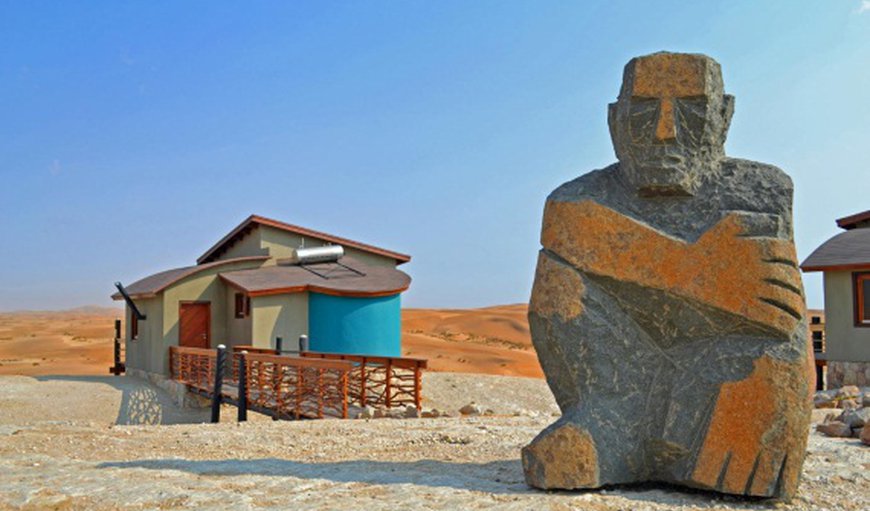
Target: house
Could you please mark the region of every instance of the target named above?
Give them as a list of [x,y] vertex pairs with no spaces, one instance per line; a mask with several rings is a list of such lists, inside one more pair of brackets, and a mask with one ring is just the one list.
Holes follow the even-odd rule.
[[401,355],[400,296],[410,285],[410,277],[395,267],[411,260],[408,255],[259,216],[251,215],[197,259],[196,265],[168,270],[146,277],[118,290],[113,299],[127,301],[125,343],[127,369],[163,376],[168,375],[168,352],[170,346],[213,348],[220,344],[275,348],[277,338],[283,338],[285,350],[296,346],[299,336],[308,335],[310,351],[397,357]]
[[836,220],[838,226],[845,230],[820,245],[800,266],[804,272],[822,271],[824,280],[824,353],[816,356],[827,362],[827,383],[829,388],[851,385],[870,386],[870,210]]

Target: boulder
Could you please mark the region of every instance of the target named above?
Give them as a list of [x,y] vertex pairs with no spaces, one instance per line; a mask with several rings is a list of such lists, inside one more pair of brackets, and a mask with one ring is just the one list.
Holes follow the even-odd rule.
[[358,413],[356,417],[358,419],[371,419],[375,418],[376,410],[375,408],[370,406],[366,406],[363,410]]
[[419,418],[420,416],[420,412],[415,406],[409,405],[405,407],[404,414],[403,414],[405,418]]
[[817,425],[815,430],[825,435],[831,437],[838,437],[847,438],[852,436],[852,429],[845,423],[838,421],[832,421]]
[[859,438],[862,443],[866,445],[870,446],[870,424],[868,424],[863,427]]
[[836,391],[817,391],[814,397],[814,408],[837,408],[837,402],[835,398]]
[[656,53],[629,61],[617,101],[609,106],[608,120],[618,162],[565,183],[550,194],[544,208],[541,243],[529,311],[532,341],[562,415],[521,451],[526,483],[541,489],[574,489],[656,481],[733,494],[790,499],[796,492],[807,443],[815,380],[802,284],[792,237],[792,181],[776,166],[725,157],[724,142],[734,105],[733,97],[725,94],[719,64],[709,57],[695,54]]
[[861,428],[870,421],[870,408],[857,408],[846,410],[835,419],[846,424],[851,428]]
[[464,406],[459,409],[459,413],[464,416],[477,416],[482,415],[483,411],[481,407],[473,402],[472,402]]
[[838,389],[836,393],[836,397],[842,399],[859,399],[861,395],[861,390],[856,386],[852,385],[848,385],[842,387]]

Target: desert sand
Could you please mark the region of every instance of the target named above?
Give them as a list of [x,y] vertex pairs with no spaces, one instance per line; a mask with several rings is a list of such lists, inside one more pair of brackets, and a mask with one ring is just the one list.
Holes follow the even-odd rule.
[[[543,376],[531,343],[526,316],[526,304],[473,309],[404,309],[403,314],[403,348],[405,356],[429,359],[430,370],[468,373],[539,377]],[[123,316],[123,310],[90,306],[68,311],[0,313],[0,375],[105,375],[112,364],[113,320]]]

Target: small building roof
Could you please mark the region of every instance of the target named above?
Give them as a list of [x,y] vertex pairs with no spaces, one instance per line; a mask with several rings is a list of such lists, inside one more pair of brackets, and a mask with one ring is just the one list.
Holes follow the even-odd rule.
[[841,218],[836,220],[838,226],[844,229],[850,230],[860,226],[858,224],[870,222],[870,210],[868,210],[863,212]]
[[[216,261],[211,263],[172,269],[157,273],[139,280],[125,287],[125,289],[131,298],[145,298],[153,296],[175,283],[189,276],[208,269],[224,265],[235,263],[253,261],[264,261],[270,258],[267,256],[249,256]],[[113,300],[123,300],[121,293],[115,293],[111,296]]]
[[251,296],[260,296],[311,291],[332,295],[369,297],[393,295],[405,291],[410,286],[411,278],[403,272],[393,268],[367,265],[350,257],[344,257],[337,263],[332,262],[304,265],[280,265],[221,273],[220,277],[227,283]]
[[235,242],[248,234],[257,226],[264,225],[303,236],[309,237],[371,253],[396,260],[398,265],[411,260],[411,256],[352,240],[317,231],[256,215],[251,215],[197,259],[198,264],[209,263],[225,251]]
[[834,270],[848,270],[870,268],[870,228],[859,228],[845,231],[836,235],[817,248],[801,265],[801,269],[806,272]]

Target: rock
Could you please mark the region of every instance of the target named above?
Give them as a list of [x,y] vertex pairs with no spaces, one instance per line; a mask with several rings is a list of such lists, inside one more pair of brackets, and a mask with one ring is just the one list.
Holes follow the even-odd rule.
[[866,445],[870,445],[870,424],[866,424],[863,428],[859,438],[860,438],[860,441]]
[[856,438],[860,438],[861,433],[863,429],[863,426],[859,427],[855,427],[849,429],[851,429],[851,437]]
[[356,417],[358,419],[371,419],[375,418],[376,410],[375,408],[370,406],[366,406],[363,410],[358,413]]
[[866,391],[864,391],[862,396],[861,405],[862,407],[866,407],[870,408],[870,392]]
[[831,437],[841,437],[846,438],[851,437],[852,433],[851,428],[845,423],[838,421],[832,421],[816,425],[816,429],[817,431]]
[[837,398],[846,399],[855,399],[861,397],[861,390],[856,386],[852,385],[848,385],[842,387],[837,390],[836,395]]
[[870,408],[857,408],[846,410],[835,419],[846,424],[852,428],[861,428],[870,421]]
[[405,408],[403,416],[406,418],[419,418],[420,416],[420,411],[414,406],[409,405]]
[[438,418],[441,414],[439,410],[435,409],[430,409],[432,410],[424,410],[421,415],[424,418]]
[[495,411],[491,409],[486,409],[483,413],[483,415],[487,416],[491,416],[495,415]]
[[464,406],[459,409],[459,413],[464,416],[476,416],[481,415],[483,411],[482,411],[481,407],[472,402]]
[[814,408],[837,408],[837,402],[835,398],[835,392],[831,391],[817,391],[814,397]]
[[[618,163],[569,181],[550,194],[545,207],[540,251],[529,309],[532,342],[563,415],[522,450],[525,478],[529,485],[545,489],[596,488],[609,485],[659,481],[733,494],[789,499],[795,494],[805,454],[816,372],[808,352],[807,316],[794,245],[791,210],[793,186],[786,174],[770,165],[725,157],[724,142],[735,102],[725,94],[719,64],[704,55],[659,53],[631,60],[626,67],[618,100],[609,107],[609,121]],[[692,117],[684,115],[686,97],[704,98]]]
[[374,411],[374,415],[373,413],[374,418],[384,418],[388,416],[387,412],[383,409],[377,407]]
[[844,399],[838,402],[838,407],[845,410],[857,409],[859,406],[857,399]]

